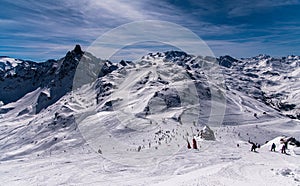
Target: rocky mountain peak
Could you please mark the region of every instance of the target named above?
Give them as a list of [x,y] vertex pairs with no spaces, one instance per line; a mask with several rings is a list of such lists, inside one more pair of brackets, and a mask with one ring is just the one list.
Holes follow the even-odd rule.
[[82,50],[80,45],[78,44],[74,47],[73,52],[76,54],[82,55],[84,52]]

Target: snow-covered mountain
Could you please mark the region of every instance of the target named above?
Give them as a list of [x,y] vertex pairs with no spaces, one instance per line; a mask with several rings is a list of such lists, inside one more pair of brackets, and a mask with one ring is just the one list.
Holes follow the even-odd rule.
[[[80,46],[78,44],[74,49],[66,54],[66,56],[58,60],[51,60],[41,63],[26,61],[5,57],[0,57],[0,78],[1,82],[0,85],[0,101],[5,104],[17,101],[27,94],[34,91],[38,92],[34,106],[34,113],[38,113],[43,109],[54,103],[67,93],[72,90],[74,75],[78,64],[83,56],[88,65],[92,65],[86,73],[94,73],[93,69],[98,67],[104,63],[110,68],[104,69],[102,75],[105,75],[111,71],[111,66],[114,67],[111,63],[102,61],[87,53],[84,56]],[[1,113],[5,112],[11,108],[1,109]],[[23,113],[31,112],[31,108],[23,111]]]
[[[79,45],[59,60],[49,60],[43,63],[19,60],[7,57],[0,57],[0,131],[0,166],[10,171],[1,173],[7,184],[35,184],[38,178],[32,175],[42,175],[41,184],[70,184],[87,183],[98,185],[112,183],[116,185],[170,184],[177,183],[193,185],[197,182],[205,184],[258,183],[264,184],[264,177],[277,173],[285,176],[285,180],[277,183],[299,184],[299,166],[295,165],[299,158],[299,147],[291,146],[288,152],[291,156],[283,157],[284,161],[290,163],[289,173],[285,175],[287,168],[284,163],[277,163],[276,158],[283,158],[278,154],[267,155],[270,144],[265,141],[271,141],[280,146],[280,139],[290,136],[300,140],[300,92],[299,75],[300,56],[292,56],[278,58],[262,55],[252,58],[238,59],[228,56],[216,58],[190,55],[183,52],[175,51],[160,53],[151,53],[134,62],[126,61],[114,63],[96,58],[92,54],[84,52]],[[200,151],[193,151],[186,149],[186,143],[201,133],[201,129],[205,131],[215,131],[211,141],[196,137]],[[263,145],[261,151],[265,153],[256,158],[248,154],[248,139]],[[23,170],[29,174],[17,179],[9,178],[5,175],[17,174],[12,169],[25,161],[27,165]],[[270,169],[263,176],[255,175],[256,182],[250,179],[251,166],[258,166],[260,171]],[[255,161],[262,162],[269,161],[277,165],[257,165]],[[269,183],[280,180],[279,176],[270,178]],[[174,175],[184,175],[182,180]],[[232,166],[236,162],[242,165]],[[213,174],[219,178],[213,180]],[[50,165],[54,168],[43,168]],[[58,174],[59,179],[53,179]]]
[[[108,61],[102,61],[87,52],[84,56],[79,44],[73,50],[67,53],[65,57],[59,60],[51,60],[41,63],[27,61],[6,57],[0,57],[0,101],[5,104],[17,101],[28,93],[38,89],[41,89],[36,108],[37,114],[44,108],[54,103],[72,89],[74,74],[78,64],[82,57],[84,57],[85,63],[90,65],[89,70],[83,69],[90,73],[89,77],[97,77],[95,74],[97,67],[102,68],[98,75],[103,76],[115,70],[120,66],[126,65],[126,61],[121,61],[120,64],[114,64]],[[260,55],[252,58],[235,59],[229,56],[222,56],[216,59],[220,65],[225,76],[226,84],[227,88],[236,90],[246,94],[250,97],[254,98],[280,111],[284,114],[292,118],[300,118],[299,105],[299,93],[298,88],[300,56],[290,56],[279,58],[275,58],[265,55]],[[170,52],[154,54],[142,57],[147,58],[156,59],[163,55],[164,60],[172,61],[177,64],[185,68],[192,73],[197,72],[200,66],[199,60],[197,62],[197,57],[191,56],[183,52],[171,51]]]
[[219,58],[219,64],[228,68],[223,70],[226,75],[226,85],[231,89],[235,89],[248,95],[262,102],[279,111],[289,117],[296,119],[300,119],[299,105],[300,96],[299,91],[300,83],[299,85],[300,69],[299,71],[300,60],[300,56],[290,56],[279,58],[274,58],[267,55],[260,55],[256,57],[237,60],[229,56],[224,56]]

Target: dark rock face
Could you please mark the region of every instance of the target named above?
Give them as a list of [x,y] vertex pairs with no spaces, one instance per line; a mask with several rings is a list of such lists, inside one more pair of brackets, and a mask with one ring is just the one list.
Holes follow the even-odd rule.
[[127,66],[126,62],[123,60],[119,63],[123,66]]
[[81,50],[81,46],[77,44],[74,49],[73,52],[74,50],[75,54],[79,55],[77,54],[82,55],[85,53]]
[[155,93],[154,97],[157,97],[163,99],[167,108],[179,107],[181,106],[181,102],[180,97],[175,89],[165,89],[163,90]]
[[165,58],[168,60],[174,60],[176,58],[185,58],[189,55],[187,53],[180,51],[169,51],[165,52]]
[[[0,75],[0,100],[5,104],[16,101],[22,97],[29,92],[35,91],[38,87],[45,86],[54,75],[52,71],[54,71],[54,64],[58,61],[52,60],[54,61],[50,60],[43,63],[37,63],[29,61],[23,61],[16,66],[7,71],[2,72]],[[15,75],[10,75],[12,71]]]
[[47,107],[49,104],[50,99],[51,101],[51,97],[49,97],[44,93],[42,92],[39,96],[37,102],[36,109],[36,113],[39,113],[42,109]]
[[102,65],[99,75],[98,76],[98,77],[102,77],[109,73],[113,72],[114,70],[118,69],[118,66],[114,65],[110,62],[107,62]]
[[216,60],[220,61],[219,62],[219,65],[229,68],[231,68],[234,63],[238,62],[238,60],[234,58],[231,57],[231,56],[225,55],[227,56],[222,56]]

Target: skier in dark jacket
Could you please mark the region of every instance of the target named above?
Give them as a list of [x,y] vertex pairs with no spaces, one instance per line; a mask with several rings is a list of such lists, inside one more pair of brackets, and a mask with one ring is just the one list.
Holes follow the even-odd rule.
[[281,150],[281,153],[286,154],[286,147],[284,143]]
[[192,141],[193,143],[193,149],[199,149],[197,147],[197,143],[194,137]]
[[188,140],[187,141],[187,148],[190,149],[191,149],[191,146]]
[[286,140],[284,141],[285,149],[288,149],[288,140]]
[[248,141],[251,145],[252,144],[251,151],[257,152],[256,151],[257,146],[258,148],[257,144],[256,144],[253,142],[251,142],[250,140]]
[[275,151],[276,146],[274,142],[271,147],[271,151],[272,151],[276,152]]

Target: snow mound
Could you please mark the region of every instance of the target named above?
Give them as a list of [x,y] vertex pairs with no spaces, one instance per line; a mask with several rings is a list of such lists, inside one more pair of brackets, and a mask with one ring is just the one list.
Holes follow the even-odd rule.
[[271,147],[273,143],[277,146],[275,147],[279,147],[282,143],[281,142],[281,140],[287,138],[283,136],[279,136],[269,141],[264,145],[263,144],[262,148],[271,148]]
[[300,147],[295,147],[293,150],[294,154],[296,155],[300,155]]
[[294,175],[292,170],[288,168],[285,168],[280,170],[277,172],[283,176],[287,176]]
[[298,169],[293,169],[293,170],[289,168],[285,168],[281,169],[278,169],[276,173],[276,175],[280,175],[286,177],[292,178],[295,180],[293,181],[300,182],[300,170]]
[[273,143],[276,145],[276,151],[280,151],[285,141],[286,143],[287,141],[288,147],[287,152],[292,154],[293,155],[300,155],[300,147],[297,147],[293,141],[298,141],[294,139],[296,138],[283,136],[279,136],[271,140],[261,147],[264,149],[268,149],[270,150]]

